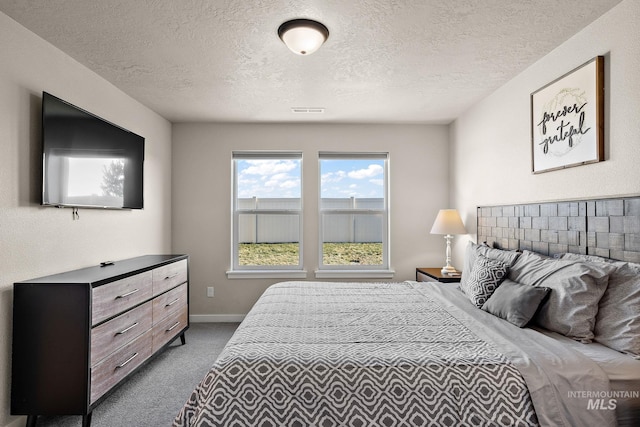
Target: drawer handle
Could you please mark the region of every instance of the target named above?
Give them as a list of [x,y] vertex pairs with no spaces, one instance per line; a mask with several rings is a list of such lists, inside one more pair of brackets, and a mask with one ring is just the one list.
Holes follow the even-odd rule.
[[180,322],[176,322],[174,325],[167,329],[166,330],[165,332],[169,332],[176,328],[179,324],[180,326]]
[[178,276],[179,274],[180,273],[175,273],[171,275],[165,277],[164,280],[168,280]]
[[124,334],[135,327],[140,323],[136,322],[130,326],[126,328],[121,331],[115,333],[117,334],[114,335],[120,335]]
[[136,293],[140,290],[136,288],[136,289],[133,290],[129,292],[125,293],[121,295],[116,296],[115,300],[116,299],[119,299],[127,297]]
[[175,300],[165,305],[165,308],[168,307],[172,306],[174,304],[180,300],[180,298],[176,298]]
[[116,366],[115,369],[119,369],[124,367],[129,363],[135,358],[138,356],[138,353],[136,352],[129,358],[125,361],[119,365]]

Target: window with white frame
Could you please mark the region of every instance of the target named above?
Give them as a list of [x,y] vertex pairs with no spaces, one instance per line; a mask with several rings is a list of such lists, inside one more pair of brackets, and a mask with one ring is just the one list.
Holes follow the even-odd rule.
[[389,270],[389,237],[388,186],[388,153],[348,153],[320,152],[319,157],[320,194],[319,207],[320,245],[319,270]]
[[246,152],[233,152],[233,241],[232,256],[233,270],[240,271],[263,270],[302,270],[302,152]]

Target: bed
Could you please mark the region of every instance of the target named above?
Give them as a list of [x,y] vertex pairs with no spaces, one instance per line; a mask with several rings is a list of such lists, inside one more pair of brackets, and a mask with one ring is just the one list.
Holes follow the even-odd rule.
[[[497,247],[500,236],[487,244],[468,244],[461,285],[425,282],[377,283],[283,282],[270,286],[248,314],[215,363],[174,419],[174,426],[456,426],[464,425],[519,426],[595,426],[636,425],[640,417],[640,352],[637,332],[640,295],[640,265],[582,253],[546,253]],[[479,209],[478,236],[487,231],[485,216]],[[615,309],[616,299],[629,297],[622,315]],[[621,325],[625,331],[611,335],[610,329]],[[493,208],[485,212],[492,216],[498,211]],[[511,214],[511,207],[499,211]]]

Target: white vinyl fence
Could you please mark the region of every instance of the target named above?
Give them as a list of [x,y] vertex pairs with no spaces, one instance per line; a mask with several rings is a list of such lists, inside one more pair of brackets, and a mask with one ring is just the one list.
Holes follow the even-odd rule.
[[[323,224],[323,242],[334,243],[354,242],[359,243],[374,243],[382,242],[383,226],[383,214],[359,213],[346,213],[334,214],[326,213],[322,216]],[[299,226],[300,216],[296,215],[271,214],[266,213],[239,213],[239,243],[278,243],[299,242]],[[321,198],[322,209],[338,209],[343,211],[353,209],[384,209],[384,198]],[[239,198],[238,203],[238,209],[261,210],[277,209],[282,210],[300,208],[300,198]]]

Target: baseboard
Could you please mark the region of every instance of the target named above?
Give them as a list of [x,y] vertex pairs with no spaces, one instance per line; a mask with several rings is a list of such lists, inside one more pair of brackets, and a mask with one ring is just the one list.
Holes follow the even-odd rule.
[[22,417],[20,417],[16,419],[12,422],[6,425],[5,427],[24,427],[22,426],[26,425],[26,416]]
[[222,314],[216,315],[215,313],[211,315],[190,315],[189,318],[190,322],[195,323],[238,323],[244,320],[245,315],[241,314]]

